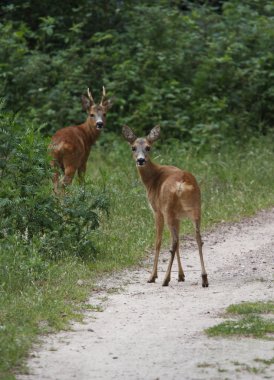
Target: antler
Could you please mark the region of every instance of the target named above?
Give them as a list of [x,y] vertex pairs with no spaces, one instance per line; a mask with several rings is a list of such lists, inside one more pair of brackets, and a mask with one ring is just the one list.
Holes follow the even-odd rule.
[[106,97],[106,93],[105,88],[103,85],[102,92],[102,96],[100,104],[102,107],[104,99]]
[[90,91],[88,87],[87,92],[88,97],[93,104],[95,103]]

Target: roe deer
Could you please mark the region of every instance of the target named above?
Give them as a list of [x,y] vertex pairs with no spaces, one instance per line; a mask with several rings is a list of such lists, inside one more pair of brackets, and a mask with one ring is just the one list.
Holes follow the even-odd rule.
[[197,241],[202,271],[202,287],[208,287],[207,275],[204,264],[202,249],[202,242],[200,232],[201,210],[201,200],[200,189],[194,176],[190,173],[173,166],[165,166],[156,164],[151,161],[149,157],[149,152],[153,143],[160,137],[160,127],[156,126],[150,132],[146,138],[137,138],[133,132],[128,126],[124,126],[122,132],[124,137],[130,144],[140,177],[146,189],[148,199],[154,213],[156,229],[156,240],[155,244],[156,248],[153,270],[148,282],[153,283],[157,277],[157,268],[164,224],[166,223],[170,231],[172,244],[170,252],[171,256],[166,274],[162,285],[167,287],[170,281],[171,270],[175,254],[177,255],[178,265],[178,281],[184,281],[185,277],[181,263],[179,253],[179,233],[180,221],[185,217],[191,219],[195,227]]
[[100,135],[101,130],[104,126],[106,122],[106,114],[111,106],[111,100],[106,100],[106,94],[104,86],[100,105],[96,105],[88,88],[87,93],[88,97],[82,95],[82,104],[83,110],[87,112],[88,116],[85,122],[81,125],[65,127],[59,130],[53,135],[51,143],[49,147],[53,159],[51,162],[51,166],[56,169],[53,180],[55,193],[58,193],[59,175],[59,168],[65,173],[62,182],[62,188],[71,183],[77,170],[80,181],[84,179],[87,161],[90,153],[91,147],[96,141]]

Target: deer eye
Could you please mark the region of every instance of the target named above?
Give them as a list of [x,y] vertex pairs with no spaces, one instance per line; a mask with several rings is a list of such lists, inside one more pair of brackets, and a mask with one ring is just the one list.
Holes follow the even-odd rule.
[[132,146],[132,151],[136,151],[136,147],[134,146]]
[[150,151],[151,147],[150,149],[150,146],[148,146],[144,149],[147,151]]
[[103,116],[106,117],[106,113],[103,113]]
[[89,115],[91,116],[89,117],[94,118],[95,115],[93,113]]

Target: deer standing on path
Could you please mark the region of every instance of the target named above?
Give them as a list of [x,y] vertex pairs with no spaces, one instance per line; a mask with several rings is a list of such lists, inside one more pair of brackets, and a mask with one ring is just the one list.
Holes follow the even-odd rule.
[[153,270],[148,282],[153,283],[157,277],[157,273],[158,261],[162,238],[164,223],[166,223],[170,231],[172,244],[170,252],[171,256],[166,274],[162,285],[167,287],[170,281],[172,265],[176,253],[178,264],[178,281],[184,281],[185,277],[181,263],[179,253],[179,229],[181,219],[186,218],[191,219],[194,225],[202,270],[202,287],[208,287],[208,281],[203,258],[202,247],[202,242],[200,232],[201,210],[201,200],[200,189],[194,176],[190,173],[173,166],[166,166],[155,164],[149,159],[149,152],[153,143],[160,137],[160,127],[156,126],[151,131],[146,138],[137,138],[133,132],[128,126],[124,126],[122,132],[124,137],[130,144],[140,177],[146,189],[148,199],[153,211],[155,219],[156,231],[155,254]]
[[83,110],[87,112],[88,116],[85,122],[81,125],[65,127],[59,130],[53,135],[51,143],[49,147],[53,159],[51,162],[51,166],[56,170],[53,179],[55,193],[58,194],[59,176],[60,167],[64,174],[62,181],[62,190],[64,191],[65,186],[70,185],[77,170],[80,181],[83,181],[85,174],[87,162],[90,153],[91,147],[96,141],[100,135],[102,129],[105,125],[106,121],[106,114],[111,106],[111,100],[106,100],[106,94],[105,89],[103,86],[102,96],[100,104],[96,105],[88,88],[87,93],[87,97],[83,95],[82,98],[82,104]]

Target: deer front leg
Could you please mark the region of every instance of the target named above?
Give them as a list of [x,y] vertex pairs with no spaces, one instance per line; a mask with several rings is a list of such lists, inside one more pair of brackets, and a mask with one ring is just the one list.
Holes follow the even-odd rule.
[[152,273],[148,280],[148,283],[154,283],[156,278],[158,277],[157,271],[158,265],[158,260],[161,246],[162,236],[164,224],[164,219],[162,215],[158,213],[156,214],[155,215],[156,237],[155,246],[155,253],[153,269]]
[[59,193],[59,189],[58,191],[59,185],[60,170],[61,170],[59,165],[58,165],[56,160],[55,159],[51,161],[50,164],[53,171],[53,179],[52,177],[53,185],[53,189],[55,194],[58,195]]
[[58,195],[58,191],[59,177],[59,173],[56,171],[53,176],[53,180],[54,192],[57,196]]
[[171,255],[167,271],[162,285],[164,286],[168,286],[169,283],[171,278],[171,272],[172,266],[176,252],[178,248],[179,244],[179,222],[177,219],[176,221],[168,222],[168,225],[170,232],[172,240],[172,246],[170,251]]

